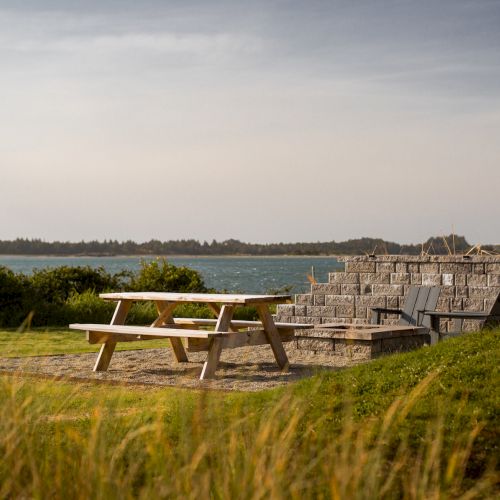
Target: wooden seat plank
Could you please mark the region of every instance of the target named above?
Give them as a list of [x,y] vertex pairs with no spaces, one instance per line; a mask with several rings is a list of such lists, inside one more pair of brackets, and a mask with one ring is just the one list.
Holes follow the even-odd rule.
[[[177,325],[202,326],[215,326],[217,322],[217,319],[194,318],[173,318],[174,323]],[[231,320],[231,327],[242,328],[262,327],[262,321],[238,320]],[[312,325],[300,323],[288,323],[276,322],[275,324],[278,329],[298,329],[311,328]]]
[[115,334],[134,335],[149,337],[150,336],[166,338],[185,338],[189,337],[198,338],[209,338],[215,336],[221,336],[230,333],[221,331],[217,332],[211,331],[182,329],[159,327],[138,326],[126,325],[90,324],[70,324],[69,327],[71,329],[94,332]]

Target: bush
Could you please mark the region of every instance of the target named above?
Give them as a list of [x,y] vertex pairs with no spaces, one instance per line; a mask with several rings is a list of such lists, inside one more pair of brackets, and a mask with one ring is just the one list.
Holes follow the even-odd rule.
[[115,307],[115,303],[103,300],[95,293],[91,290],[87,290],[82,293],[72,293],[61,309],[62,313],[60,317],[51,317],[52,322],[56,321],[61,324],[67,324],[72,322],[91,323],[108,323],[112,317]]
[[0,325],[5,326],[19,326],[29,314],[31,310],[29,300],[32,295],[28,278],[21,274],[16,274],[4,266],[0,266]]
[[[95,269],[88,266],[75,267],[63,266],[52,269],[36,270],[32,276],[16,274],[4,267],[0,267],[0,326],[19,326],[33,314],[32,326],[65,325],[72,322],[94,322],[107,323],[111,319],[115,303],[102,301],[97,294],[108,291],[131,291],[208,292],[200,273],[185,267],[177,267],[168,263],[163,258],[151,262],[141,261],[141,268],[137,273],[125,272],[110,274],[102,267]],[[137,303],[130,309],[129,322],[137,324],[146,324],[153,321],[157,314],[152,303]],[[195,305],[187,305],[179,308],[179,313],[186,315],[193,317],[211,317],[207,307]]]
[[133,275],[127,288],[131,291],[146,291],[181,292],[201,293],[207,291],[201,276],[197,271],[184,267],[178,267],[169,263],[163,258],[152,261],[141,261],[141,269],[137,274]]
[[104,291],[121,290],[125,285],[124,281],[127,277],[127,273],[110,274],[101,267],[95,269],[88,266],[75,267],[61,266],[53,269],[36,270],[32,276],[28,278],[31,291],[31,297],[24,307],[34,311],[33,324],[38,326],[61,325],[78,321],[85,317],[87,322],[94,318],[111,317],[104,312],[112,309],[112,304],[106,304],[95,295]]
[[49,303],[63,304],[71,295],[78,294],[91,290],[96,293],[113,290],[122,290],[125,284],[123,278],[128,276],[124,273],[112,275],[100,267],[96,269],[86,266],[79,267],[62,266],[52,269],[36,270],[30,278],[31,285],[38,301]]

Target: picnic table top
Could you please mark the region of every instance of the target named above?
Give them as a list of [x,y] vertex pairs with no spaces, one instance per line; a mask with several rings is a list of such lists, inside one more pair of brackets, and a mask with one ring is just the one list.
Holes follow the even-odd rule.
[[247,294],[220,294],[198,293],[146,292],[118,292],[116,293],[101,293],[100,297],[107,300],[157,301],[174,302],[220,303],[227,304],[249,305],[252,304],[277,304],[291,302],[291,295],[269,295]]

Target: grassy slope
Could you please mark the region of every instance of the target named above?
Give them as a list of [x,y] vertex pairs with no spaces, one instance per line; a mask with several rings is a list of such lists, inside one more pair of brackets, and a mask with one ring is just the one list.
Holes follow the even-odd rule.
[[[155,477],[170,495],[192,490],[201,495],[209,489],[227,497],[243,486],[252,496],[264,488],[265,495],[280,487],[277,497],[291,488],[303,492],[334,492],[335,488],[345,495],[362,489],[377,495],[382,487],[376,482],[387,473],[383,467],[401,463],[397,478],[388,491],[399,492],[418,478],[418,487],[427,495],[444,489],[452,494],[482,484],[478,479],[493,466],[491,462],[498,454],[500,335],[495,332],[474,334],[409,353],[387,357],[340,372],[323,373],[287,388],[253,394],[221,394],[172,389],[123,388],[110,386],[3,378],[0,389],[2,408],[0,436],[6,435],[6,424],[14,413],[21,419],[16,425],[40,453],[40,478],[44,477],[43,468],[60,467],[65,476],[72,477],[80,470],[54,452],[54,438],[59,435],[58,449],[73,450],[75,456],[96,460],[105,469],[115,451],[130,441],[120,466],[111,472],[118,478],[109,494],[131,487],[129,475],[138,483],[133,487],[154,491],[159,487],[150,477]],[[88,347],[74,334],[47,332],[40,352],[80,351]],[[20,338],[26,344],[17,348],[17,353],[34,353],[25,346],[38,338],[39,332]],[[180,479],[167,488],[172,469],[176,469]],[[94,486],[103,489],[111,480],[107,476]],[[462,471],[454,472],[463,457],[468,457]],[[130,459],[141,464],[130,473]],[[201,457],[194,468],[192,461],[198,452]],[[144,434],[131,439],[130,435],[144,429]],[[254,478],[258,471],[263,478],[256,483]],[[435,470],[443,470],[439,477],[432,476]],[[196,477],[196,488],[187,480]],[[150,441],[161,445],[148,449]],[[159,463],[170,466],[168,474]],[[66,348],[60,338],[68,338]],[[101,447],[96,450],[96,434]],[[380,455],[372,455],[373,445]],[[350,472],[360,469],[359,477]],[[0,448],[9,447],[0,440]],[[489,482],[485,491],[493,491]],[[2,333],[0,339],[13,334]]]
[[[389,356],[339,372],[326,372],[293,385],[293,396],[308,402],[310,417],[328,413],[335,414],[348,399],[351,403],[353,415],[357,418],[380,414],[384,412],[396,396],[406,393],[430,373],[437,372],[438,376],[428,393],[433,398],[452,396],[455,400],[466,397],[468,406],[491,421],[497,416],[500,405],[499,379],[500,339],[498,333],[479,333],[448,341],[432,348],[426,348],[403,354]],[[27,333],[0,332],[0,351],[2,356],[25,356],[96,351],[98,347],[88,345],[81,333],[61,330],[46,330]],[[177,398],[191,399],[192,391],[162,388],[158,389],[128,388],[126,392],[127,396],[123,401],[123,390],[116,387],[107,387],[105,393],[107,399],[118,405],[137,411],[146,410],[153,401],[165,402],[171,392]],[[239,394],[229,395],[222,393],[218,397],[227,400],[242,400],[248,408],[256,409],[266,402],[273,402],[281,398],[286,389],[279,389],[256,394]],[[94,403],[96,398],[101,399],[104,391],[101,386],[89,383],[81,386],[78,392],[79,408],[88,410]],[[73,383],[54,382],[40,387],[41,391],[71,393],[74,387]],[[118,346],[127,349],[165,346],[165,341],[149,341],[130,344],[124,343]],[[428,405],[424,405],[426,413],[433,409]]]

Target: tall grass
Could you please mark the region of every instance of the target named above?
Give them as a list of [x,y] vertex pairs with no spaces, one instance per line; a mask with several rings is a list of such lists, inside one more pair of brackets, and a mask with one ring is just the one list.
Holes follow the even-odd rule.
[[[177,403],[130,411],[123,402],[127,397],[126,390],[116,399],[103,397],[94,401],[84,414],[69,411],[80,387],[48,406],[46,399],[34,397],[28,379],[6,377],[0,378],[0,498],[7,498],[223,498],[301,498],[318,497],[340,499],[406,498],[410,499],[490,497],[494,495],[498,478],[492,461],[479,473],[469,470],[471,451],[484,424],[468,412],[466,397],[458,407],[442,401],[436,406],[433,418],[426,422],[423,435],[413,426],[416,406],[427,397],[432,386],[439,383],[438,373],[434,370],[407,394],[398,395],[381,415],[360,419],[354,418],[350,399],[345,397],[337,415],[326,414],[312,418],[308,410],[308,399],[299,397],[291,391],[285,391],[273,404],[249,406],[242,397],[227,401],[215,393],[201,393],[195,398],[178,398]],[[451,420],[466,422],[450,434],[445,422]],[[41,389],[52,390],[55,382],[37,382]],[[319,383],[310,389],[309,397],[321,389]]]

